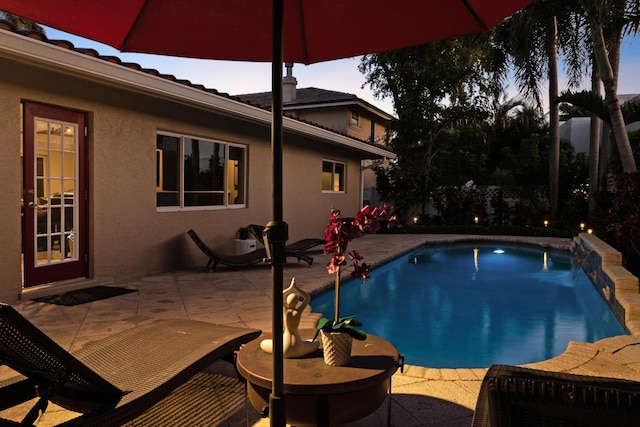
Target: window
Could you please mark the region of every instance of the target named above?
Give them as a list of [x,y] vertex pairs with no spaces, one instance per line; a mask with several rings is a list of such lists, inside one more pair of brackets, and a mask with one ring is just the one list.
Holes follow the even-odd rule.
[[350,124],[353,126],[360,126],[359,113],[355,111],[351,111],[351,113]]
[[156,161],[157,165],[156,176],[157,207],[193,208],[200,207],[221,207],[245,204],[245,158],[246,148],[243,146],[185,136],[157,134]]
[[345,192],[345,164],[341,162],[323,160],[322,169],[322,192]]

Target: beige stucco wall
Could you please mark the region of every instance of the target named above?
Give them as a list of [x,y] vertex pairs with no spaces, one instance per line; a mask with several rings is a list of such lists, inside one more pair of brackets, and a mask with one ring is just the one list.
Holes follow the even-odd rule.
[[[346,106],[333,107],[312,109],[302,109],[295,112],[295,116],[301,119],[320,124],[336,131],[364,141],[370,141],[371,135],[371,123],[374,119],[371,113],[365,109]],[[386,128],[385,125],[379,122],[374,122],[374,142],[377,144],[384,144],[384,140]],[[359,118],[360,122],[359,126],[350,125],[351,112],[354,108],[360,114]]]
[[340,133],[346,134],[348,127],[348,114],[350,110],[343,107],[328,107],[330,108],[307,109],[303,109],[295,111],[295,116],[301,119],[314,123],[321,124],[326,127]]
[[[20,119],[19,100],[16,91],[5,91],[3,86],[1,91],[0,102],[0,148],[2,155],[2,161],[0,167],[0,184],[3,188],[0,192],[0,218],[2,225],[0,229],[0,241],[4,249],[3,254],[0,258],[0,301],[10,302],[16,299],[20,292],[21,284],[21,212],[20,208],[21,186],[21,160],[18,140]],[[4,73],[4,67],[0,62],[0,81]]]
[[[89,227],[89,276],[105,283],[148,274],[206,265],[206,259],[187,238],[185,231],[194,228],[210,246],[231,253],[236,228],[251,223],[266,223],[271,217],[271,159],[268,127],[142,95],[5,60],[0,58],[0,129],[3,163],[0,169],[0,216],[3,222],[0,233],[5,253],[0,259],[0,298],[9,302],[21,293],[20,251],[21,231],[20,225],[21,161],[19,154],[19,102],[23,99],[87,112],[89,129],[88,149]],[[155,186],[155,143],[158,129],[248,145],[247,207],[242,209],[225,209],[201,211],[157,212]],[[291,241],[306,237],[322,237],[331,206],[341,207],[349,217],[359,208],[360,179],[359,160],[353,153],[349,157],[345,150],[298,135],[285,134],[284,171],[284,215],[289,227]],[[343,194],[322,194],[321,189],[321,160],[327,157],[347,162],[347,191]]]

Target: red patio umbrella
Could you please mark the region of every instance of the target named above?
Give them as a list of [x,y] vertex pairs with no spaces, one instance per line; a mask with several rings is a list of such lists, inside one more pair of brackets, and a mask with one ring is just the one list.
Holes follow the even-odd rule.
[[[76,0],[2,0],[0,9],[64,31],[105,43],[124,52],[135,52],[199,58],[269,62],[273,59],[271,41],[273,25],[269,18],[272,14],[272,0],[235,1],[221,0],[115,0],[95,2]],[[445,1],[413,0],[283,0],[284,61],[307,64],[389,50],[488,29],[533,0],[449,0]]]
[[[255,0],[251,1],[207,0],[114,0],[95,2],[83,0],[0,0],[0,10],[67,32],[108,44],[124,52],[150,53],[193,58],[272,62],[272,89],[273,97],[272,122],[273,221],[267,226],[272,232],[273,331],[282,330],[282,309],[280,305],[283,282],[284,249],[287,232],[282,213],[282,65],[283,61],[307,64],[389,50],[486,30],[534,0]],[[273,387],[270,402],[270,416],[273,425],[284,425],[282,335],[274,332],[274,357]]]

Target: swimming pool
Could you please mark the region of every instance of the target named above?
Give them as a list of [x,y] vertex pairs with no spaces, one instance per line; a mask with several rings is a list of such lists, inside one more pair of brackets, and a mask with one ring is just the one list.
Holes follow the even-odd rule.
[[[593,342],[611,336],[627,334],[582,270],[572,271],[570,254],[558,251],[546,251],[531,247],[480,243],[427,245],[374,270],[365,284],[360,280],[349,281],[341,289],[341,316],[355,314],[364,324],[363,330],[391,341],[405,357],[406,364],[438,368],[482,368],[498,363],[519,365],[548,359],[561,354],[566,348],[569,341]],[[311,302],[312,310],[333,317],[333,291],[314,298]]]

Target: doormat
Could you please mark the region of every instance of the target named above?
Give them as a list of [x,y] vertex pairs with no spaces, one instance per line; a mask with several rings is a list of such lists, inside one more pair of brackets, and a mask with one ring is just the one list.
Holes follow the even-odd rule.
[[67,306],[73,306],[100,300],[109,298],[137,291],[138,290],[118,287],[106,286],[96,286],[93,287],[77,290],[67,292],[51,296],[36,298],[32,299],[35,301]]

